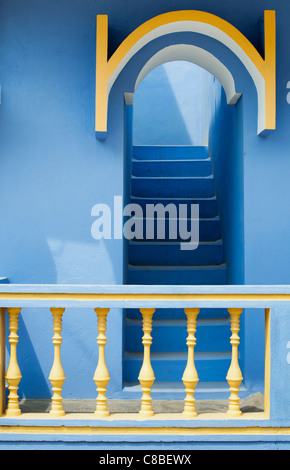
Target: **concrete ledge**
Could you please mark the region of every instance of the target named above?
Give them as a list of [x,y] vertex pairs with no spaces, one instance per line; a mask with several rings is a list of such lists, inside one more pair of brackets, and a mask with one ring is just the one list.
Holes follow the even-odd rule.
[[[134,414],[138,413],[140,409],[140,400],[119,400],[109,399],[108,404],[109,412],[113,414],[121,414],[125,413]],[[96,408],[96,400],[77,400],[65,399],[63,402],[65,412],[70,414],[77,413],[94,413]],[[196,409],[199,414],[226,413],[228,406],[228,400],[205,400],[196,402]],[[179,414],[183,412],[184,404],[184,400],[153,400],[153,409],[156,414],[171,413]],[[21,400],[20,407],[23,414],[40,413],[48,413],[51,406],[51,400]],[[257,394],[248,398],[241,400],[241,409],[243,413],[262,413],[264,410],[264,398],[262,394]]]

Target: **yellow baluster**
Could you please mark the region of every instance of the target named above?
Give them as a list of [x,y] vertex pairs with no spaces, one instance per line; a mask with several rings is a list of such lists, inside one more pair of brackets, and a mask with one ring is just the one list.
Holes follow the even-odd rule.
[[13,417],[21,415],[21,412],[19,406],[19,401],[17,392],[19,384],[22,378],[20,369],[18,365],[17,358],[17,347],[19,338],[17,334],[18,330],[19,315],[22,309],[11,308],[7,309],[9,317],[9,324],[10,334],[9,338],[10,348],[10,362],[6,374],[6,379],[10,393],[8,399],[8,406],[6,412],[7,416]]
[[95,309],[98,319],[98,329],[99,335],[97,339],[97,343],[99,347],[99,354],[98,365],[94,376],[94,380],[97,388],[98,393],[97,402],[97,406],[95,416],[99,418],[107,418],[109,414],[107,406],[107,401],[106,394],[107,388],[110,378],[105,359],[105,348],[107,341],[106,334],[107,316],[109,312],[109,309]]
[[240,317],[244,309],[228,309],[231,317],[231,328],[232,334],[231,338],[232,352],[232,360],[230,368],[227,376],[227,380],[229,384],[231,393],[228,413],[227,413],[229,417],[236,418],[242,416],[242,413],[240,409],[240,405],[239,392],[240,388],[243,378],[241,370],[239,364],[238,352],[238,348],[240,343],[239,333],[240,329]]
[[195,418],[197,415],[195,408],[195,400],[194,395],[196,387],[199,381],[198,375],[196,370],[194,358],[194,351],[196,344],[196,340],[195,335],[196,331],[197,317],[200,311],[199,309],[184,309],[187,316],[188,324],[188,336],[187,340],[188,352],[188,359],[186,368],[182,379],[186,390],[185,406],[183,416],[187,418]]
[[154,416],[154,413],[152,409],[152,404],[151,391],[155,378],[151,363],[151,353],[150,351],[152,343],[152,336],[151,338],[153,316],[155,312],[155,309],[140,309],[143,317],[143,330],[144,334],[143,338],[144,354],[143,364],[140,372],[139,379],[143,392],[141,410],[139,416],[143,418],[148,418]]
[[52,385],[52,389],[53,393],[51,410],[50,412],[51,416],[57,417],[61,417],[65,415],[63,408],[62,397],[62,391],[63,385],[66,379],[64,371],[62,366],[61,359],[61,352],[62,338],[61,334],[62,330],[62,319],[65,309],[57,308],[52,308],[51,312],[53,316],[53,327],[54,335],[53,339],[54,349],[54,361],[52,369],[50,374],[49,379]]

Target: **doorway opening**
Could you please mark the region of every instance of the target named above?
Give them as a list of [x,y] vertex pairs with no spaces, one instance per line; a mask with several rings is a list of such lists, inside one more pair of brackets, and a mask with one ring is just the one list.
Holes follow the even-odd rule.
[[[242,103],[237,106],[228,106],[225,92],[216,78],[199,66],[183,61],[174,61],[157,67],[144,78],[134,96],[134,101],[127,123],[127,134],[132,145],[126,149],[129,160],[126,187],[129,202],[138,205],[144,213],[144,223],[142,236],[137,236],[126,242],[125,257],[125,278],[128,285],[220,285],[244,283],[243,249],[243,192]],[[153,324],[151,358],[156,380],[152,392],[152,397],[184,399],[182,379],[187,359],[187,325],[184,311],[176,309],[156,310]],[[230,326],[229,312],[225,309],[201,309],[198,321],[196,355],[196,366],[200,381],[196,393],[198,398],[228,398],[228,385],[225,379],[231,363]],[[125,315],[124,338],[124,390],[139,393],[138,375],[142,366],[143,356],[141,316],[139,310],[126,310]],[[198,206],[199,219],[197,247],[191,250],[182,250],[180,230],[173,238],[171,231],[172,214],[166,210],[170,204],[177,208],[186,206],[186,219],[187,234],[191,233],[191,205]],[[148,205],[166,208],[163,214],[153,212],[153,235],[146,239],[147,209]],[[243,371],[244,325],[241,321],[241,367]],[[164,223],[162,231],[158,231],[160,216]],[[242,385],[241,398],[245,389]]]

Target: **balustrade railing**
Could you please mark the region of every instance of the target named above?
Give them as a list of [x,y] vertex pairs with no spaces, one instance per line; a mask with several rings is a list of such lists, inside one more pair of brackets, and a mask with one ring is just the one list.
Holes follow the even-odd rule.
[[[155,308],[183,308],[187,319],[187,340],[188,356],[186,368],[180,380],[183,381],[185,398],[183,415],[184,419],[193,419],[197,417],[195,402],[195,392],[199,379],[195,363],[197,320],[201,308],[228,308],[232,334],[230,341],[232,350],[231,364],[227,377],[229,388],[229,401],[227,417],[235,419],[241,417],[239,393],[243,378],[239,363],[240,327],[240,319],[245,308],[264,308],[266,315],[266,347],[269,348],[270,311],[271,307],[290,302],[290,289],[239,286],[215,287],[193,287],[161,286],[157,287],[139,286],[98,287],[94,286],[31,286],[3,285],[0,288],[0,310],[1,314],[0,331],[1,392],[2,416],[17,417],[21,415],[18,393],[18,388],[22,378],[17,356],[18,334],[18,323],[22,308],[39,308],[48,307],[52,314],[52,323],[54,360],[49,378],[52,388],[51,417],[62,418],[65,414],[63,406],[62,391],[66,378],[61,359],[62,337],[62,320],[67,308],[88,308],[94,310],[97,316],[96,330],[98,330],[97,344],[98,348],[98,363],[93,379],[97,387],[95,417],[99,419],[109,418],[106,393],[110,379],[105,352],[107,341],[106,332],[108,315],[112,314],[114,308],[139,308],[143,323],[143,345],[144,351],[142,367],[139,376],[142,393],[139,416],[143,419],[151,419],[154,415],[152,404],[152,388],[155,378],[151,362],[152,329],[154,325]],[[8,314],[9,324],[10,361],[4,378],[5,346],[5,310]],[[265,401],[265,412],[269,411],[269,391],[268,387],[269,365],[269,351],[266,350]],[[4,411],[5,379],[8,385],[9,391],[8,401]]]

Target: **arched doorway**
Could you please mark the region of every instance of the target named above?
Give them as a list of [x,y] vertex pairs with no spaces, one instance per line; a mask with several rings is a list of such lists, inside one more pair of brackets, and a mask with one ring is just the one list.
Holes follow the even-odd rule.
[[[213,100],[213,112],[209,134],[209,153],[216,178],[215,183],[220,216],[227,268],[227,283],[232,284],[244,283],[245,244],[244,239],[244,166],[243,152],[251,151],[252,141],[257,123],[258,135],[276,129],[275,72],[276,57],[275,52],[275,11],[264,11],[264,33],[265,53],[263,57],[243,34],[232,25],[217,16],[205,12],[195,11],[178,11],[166,13],[150,20],[140,26],[128,36],[108,60],[108,17],[104,15],[98,16],[97,29],[96,111],[96,138],[104,140],[107,134],[107,115],[110,92],[117,78],[125,96],[125,178],[124,204],[130,203],[133,146],[132,136],[133,114],[133,100],[137,85],[156,67],[171,60],[186,60],[195,63],[209,71],[217,78]],[[263,372],[260,366],[256,369],[251,359],[249,344],[255,336],[249,322],[246,322],[244,340],[241,345],[242,357],[245,352],[245,366],[250,373],[252,383],[262,391]],[[125,259],[124,282],[128,281],[127,272],[128,246],[125,242],[123,259]],[[263,331],[263,322],[260,317],[256,331]],[[263,348],[262,341],[259,341],[259,356]],[[242,112],[245,103],[245,120]],[[246,92],[240,100],[240,92]],[[245,276],[251,281],[248,271]]]

